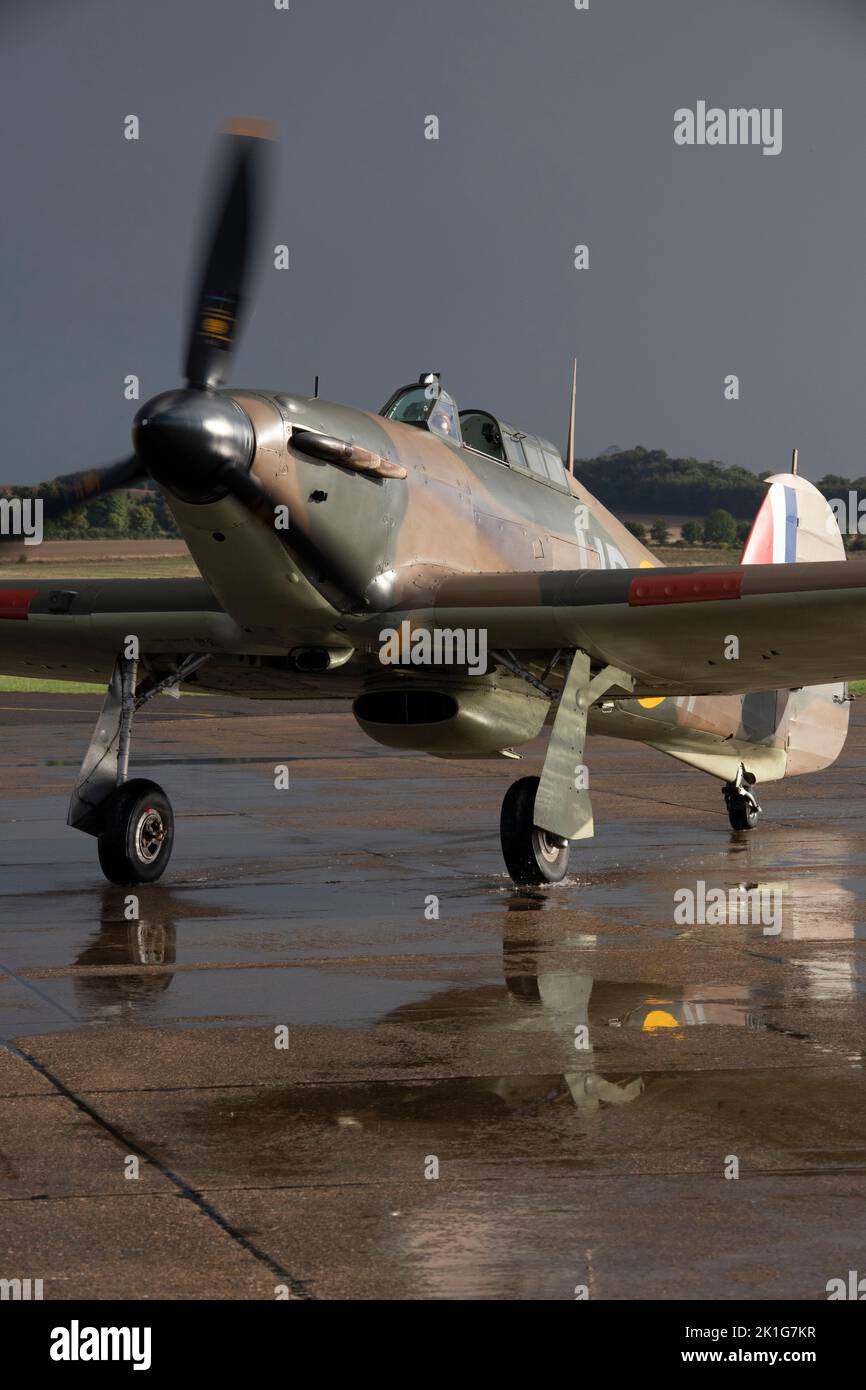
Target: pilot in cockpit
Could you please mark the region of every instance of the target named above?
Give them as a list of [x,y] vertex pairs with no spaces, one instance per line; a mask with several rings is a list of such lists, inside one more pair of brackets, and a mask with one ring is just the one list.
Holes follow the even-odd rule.
[[461,440],[457,407],[452,397],[440,386],[438,373],[424,373],[417,383],[401,388],[380,412],[386,418],[427,429],[434,434],[459,444]]
[[431,412],[428,423],[431,430],[446,437],[454,438],[456,410],[454,403],[447,393],[441,392]]

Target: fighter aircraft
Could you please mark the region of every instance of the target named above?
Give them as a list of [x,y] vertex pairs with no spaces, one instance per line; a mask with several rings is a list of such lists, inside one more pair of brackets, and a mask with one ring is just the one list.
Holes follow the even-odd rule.
[[193,305],[182,387],[150,399],[134,418],[132,455],[116,465],[59,479],[46,518],[149,475],[162,491],[201,574],[199,579],[34,580],[0,583],[0,672],[107,681],[107,695],[71,797],[68,824],[97,838],[100,865],[110,882],[154,882],[167,867],[174,840],[174,812],[162,787],[128,774],[133,716],[156,695],[179,687],[259,698],[347,697],[359,726],[382,745],[450,758],[511,758],[550,726],[541,774],[515,780],[504,798],[499,826],[506,868],[516,883],[555,883],[566,874],[570,843],[594,834],[585,748],[587,729],[646,744],[720,780],[733,829],[748,831],[759,817],[756,784],[828,766],[843,747],[848,721],[846,680],[866,677],[866,564],[846,558],[833,513],[816,489],[796,472],[772,477],[739,566],[663,567],[574,477],[574,382],[565,467],[556,447],[485,408],[459,409],[434,371],[397,390],[379,412],[363,411],[310,395],[223,386],[247,301],[269,137],[256,123],[237,122],[225,133],[222,172],[210,214],[211,238]]

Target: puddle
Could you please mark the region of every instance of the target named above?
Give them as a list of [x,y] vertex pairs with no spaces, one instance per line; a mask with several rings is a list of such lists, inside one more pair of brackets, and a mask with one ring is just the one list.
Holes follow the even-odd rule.
[[745,880],[740,883],[699,881],[681,884],[672,894],[671,920],[675,921],[683,938],[707,940],[734,933],[743,940],[838,941],[866,939],[866,919],[863,912],[862,898],[844,883],[812,876],[788,879]]

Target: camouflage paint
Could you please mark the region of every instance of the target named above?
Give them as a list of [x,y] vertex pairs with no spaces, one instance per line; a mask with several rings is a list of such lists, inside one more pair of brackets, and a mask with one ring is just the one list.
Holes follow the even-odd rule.
[[[792,630],[789,595],[805,587],[798,565],[662,570],[645,547],[571,476],[560,486],[418,428],[317,398],[235,390],[229,394],[250,416],[257,440],[252,472],[291,517],[287,533],[273,531],[232,499],[195,505],[165,494],[205,581],[38,581],[23,621],[18,600],[6,599],[12,623],[0,620],[0,666],[10,674],[67,674],[70,679],[106,675],[123,636],[135,630],[157,666],[177,652],[212,651],[215,659],[196,676],[200,686],[254,695],[354,695],[383,679],[376,637],[384,616],[449,627],[475,625],[556,693],[563,672],[546,672],[555,649],[580,646],[596,664],[611,663],[635,672],[637,698],[605,700],[591,711],[590,729],[641,740],[723,777],[745,749],[760,779],[824,767],[840,749],[848,716],[836,690],[778,691],[777,667],[799,661],[806,679],[829,679],[827,646]],[[862,563],[810,565],[810,593],[823,622],[854,622],[866,587]],[[381,477],[315,458],[291,446],[294,429],[317,432],[356,445],[406,469],[406,477]],[[336,648],[358,647],[350,667],[318,677],[302,676],[286,667],[287,653],[302,644]],[[731,668],[700,653],[718,648],[733,624],[760,654]],[[858,615],[856,644],[840,644],[838,676],[866,675]],[[484,684],[488,696],[523,684],[496,662]],[[515,728],[531,738],[540,699],[536,691]],[[427,669],[419,679],[447,688],[459,675]],[[74,596],[52,607],[50,593]],[[704,592],[674,593],[679,585]]]

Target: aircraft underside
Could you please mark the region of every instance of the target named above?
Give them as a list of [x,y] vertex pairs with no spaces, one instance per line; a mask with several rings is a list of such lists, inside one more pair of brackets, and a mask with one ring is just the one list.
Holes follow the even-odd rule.
[[[109,683],[109,692],[71,797],[69,822],[97,838],[103,870],[113,882],[147,881],[163,872],[174,837],[174,816],[166,795],[157,785],[131,776],[134,713],[162,693],[224,694],[255,700],[344,700],[365,733],[384,746],[449,758],[533,758],[539,734],[554,742],[581,659],[586,663],[585,682],[597,685],[581,727],[569,728],[544,764],[573,783],[572,820],[541,832],[536,802],[542,779],[524,776],[508,790],[501,820],[503,849],[509,870],[518,881],[555,881],[564,875],[570,841],[594,834],[583,735],[597,734],[646,744],[720,780],[733,828],[750,829],[758,818],[755,784],[827,766],[844,746],[849,706],[840,686],[739,695],[620,698],[617,674],[594,668],[582,653],[494,652],[483,676],[452,668],[383,667],[376,658],[358,656],[330,669],[321,669],[321,648],[299,646],[286,653],[218,650],[244,638],[214,602],[192,614],[172,588],[174,612],[118,615],[124,594],[105,585],[87,601],[90,613],[76,617],[62,595],[83,593],[89,581],[48,588],[43,580],[33,606],[61,610],[33,614],[29,621],[0,623],[0,665],[5,673]],[[195,632],[197,650],[147,651],[132,660],[118,651],[119,627],[138,630],[151,644],[174,623],[173,647]],[[202,603],[202,587],[190,580],[185,601]],[[552,802],[550,820],[562,816],[563,798]],[[6,588],[6,610],[15,601]]]

